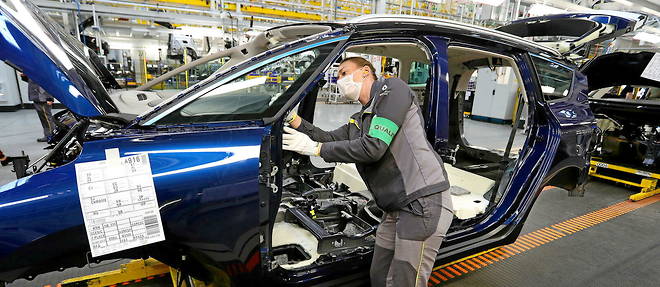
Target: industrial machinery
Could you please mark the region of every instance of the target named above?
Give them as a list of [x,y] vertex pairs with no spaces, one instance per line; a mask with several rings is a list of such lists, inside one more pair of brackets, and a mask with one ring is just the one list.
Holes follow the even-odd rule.
[[[632,53],[618,52],[601,56],[585,64],[580,70],[589,77],[590,106],[594,114],[599,120],[598,125],[600,132],[596,142],[589,172],[592,176],[641,188],[641,193],[631,196],[631,200],[639,200],[660,193],[655,184],[660,177],[660,126],[660,80],[646,76],[642,76],[647,67],[652,65],[655,54],[650,52]],[[621,73],[609,73],[604,77],[593,77],[589,76],[601,72],[607,68],[615,67]]]
[[633,200],[639,200],[660,193],[656,183],[660,176],[660,123],[657,116],[660,111],[660,102],[649,100],[606,99],[602,100],[592,99],[591,104],[599,120],[599,125],[601,132],[591,163],[589,174],[596,177],[641,188],[641,192],[630,197]]

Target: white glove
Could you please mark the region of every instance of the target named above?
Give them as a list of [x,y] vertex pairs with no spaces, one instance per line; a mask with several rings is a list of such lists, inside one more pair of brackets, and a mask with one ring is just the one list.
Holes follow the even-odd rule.
[[299,153],[300,154],[311,156],[311,155],[318,156],[320,153],[321,144],[310,139],[307,135],[289,127],[284,126],[285,133],[283,135],[283,149]]

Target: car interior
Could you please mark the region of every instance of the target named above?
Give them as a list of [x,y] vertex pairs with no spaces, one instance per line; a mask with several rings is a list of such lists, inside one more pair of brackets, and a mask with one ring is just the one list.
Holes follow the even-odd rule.
[[[512,58],[491,52],[458,46],[450,46],[448,52],[450,98],[449,121],[449,145],[451,150],[455,151],[449,159],[454,162],[453,167],[471,176],[467,182],[480,184],[469,189],[470,195],[465,197],[453,196],[454,204],[471,200],[473,204],[481,200],[478,211],[462,217],[459,211],[454,211],[459,220],[454,221],[450,230],[459,230],[470,226],[481,219],[480,215],[484,215],[499,202],[508,183],[513,168],[526,138],[525,126],[527,111],[527,98],[517,66]],[[481,135],[470,132],[474,125],[488,126],[489,135]],[[476,101],[488,101],[488,105],[481,104],[475,105]],[[477,106],[490,108],[490,110],[477,110]]]
[[[364,253],[371,249],[375,240],[375,231],[383,213],[376,205],[353,163],[326,163],[319,157],[299,156],[285,153],[284,160],[286,168],[283,174],[283,186],[281,202],[273,224],[272,239],[272,259],[280,267],[287,270],[303,268],[333,260],[344,255]],[[473,138],[471,134],[465,134],[473,120],[464,112],[474,100],[475,82],[493,72],[495,76],[490,81],[502,81],[502,75],[506,75],[506,80],[522,83],[520,74],[513,59],[494,53],[459,47],[451,47],[449,51],[450,105],[449,148],[440,151],[451,186],[450,190],[453,203],[454,218],[450,232],[465,229],[480,221],[498,201],[504,191],[524,138],[524,130],[512,126],[522,126],[522,121],[512,120],[521,117],[526,103],[524,89],[505,91],[510,101],[508,121],[494,123],[486,121],[475,123],[493,125],[493,133],[487,136],[496,138]],[[403,79],[417,95],[417,102],[424,109],[428,107],[432,83],[429,75],[420,82],[419,74],[431,75],[431,71],[419,69],[429,69],[430,59],[429,54],[423,46],[415,42],[391,43],[373,43],[351,46],[345,52],[344,57],[360,55],[373,61],[383,57],[396,59],[399,78]],[[298,110],[299,115],[325,130],[332,130],[344,124],[350,115],[360,110],[359,103],[337,103],[320,97],[333,93],[332,72],[336,72],[337,63],[325,69],[327,82],[323,80],[305,97]],[[482,144],[497,141],[499,145],[482,146]]]

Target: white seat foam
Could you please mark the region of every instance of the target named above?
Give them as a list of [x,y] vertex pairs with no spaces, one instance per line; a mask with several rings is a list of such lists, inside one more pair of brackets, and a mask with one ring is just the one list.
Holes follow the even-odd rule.
[[[445,163],[444,166],[451,186],[450,192],[454,189],[457,191],[461,189],[470,192],[462,195],[451,195],[454,214],[460,219],[466,219],[474,217],[484,212],[487,207],[489,202],[482,196],[493,187],[495,181],[482,176],[465,171]],[[354,164],[338,163],[334,169],[334,174],[333,181],[339,184],[345,184],[351,191],[358,192],[367,190],[366,186],[359,174]]]
[[295,224],[283,222],[275,222],[273,229],[272,247],[291,245],[299,245],[310,257],[310,259],[305,260],[292,264],[287,264],[281,265],[282,268],[287,269],[292,269],[309,265],[316,261],[320,256],[317,251],[318,245],[318,241],[314,236],[314,235],[305,229]]

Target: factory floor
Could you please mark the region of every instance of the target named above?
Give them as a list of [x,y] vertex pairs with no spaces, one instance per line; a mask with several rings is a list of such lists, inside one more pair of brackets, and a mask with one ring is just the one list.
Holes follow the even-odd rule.
[[[588,184],[585,196],[580,198],[568,198],[565,190],[549,189],[542,192],[525,223],[518,242],[464,262],[438,268],[432,275],[429,286],[657,286],[660,279],[657,272],[660,268],[660,244],[657,239],[660,232],[660,195],[635,203],[627,202],[627,198],[634,191],[603,181],[594,180]],[[44,153],[45,144],[35,142],[42,132],[35,110],[22,110],[15,112],[0,112],[0,149],[9,156],[25,151],[33,161]],[[65,279],[115,269],[126,260],[103,262],[92,267],[76,268],[44,274],[32,281],[18,280],[6,286],[10,287],[55,285]],[[506,141],[492,139],[497,135],[509,133],[511,127],[467,120],[466,129],[472,143],[494,148],[505,145]],[[335,127],[344,122],[356,107],[349,105],[321,105],[317,121],[322,128]],[[0,186],[15,179],[10,167],[1,167],[0,172]],[[514,146],[521,146],[523,136],[518,132]]]
[[[520,239],[514,244],[465,263],[469,267],[459,264],[465,272],[454,267],[461,275],[453,273],[454,279],[445,274],[447,267],[434,273],[430,286],[546,286],[658,286],[660,265],[660,245],[658,238],[660,231],[660,195],[635,203],[626,200],[634,191],[604,181],[592,180],[587,186],[586,195],[581,198],[568,197],[566,190],[556,189],[548,189],[540,195],[523,227]],[[561,233],[556,238],[550,237],[550,232]],[[490,259],[491,264],[482,258]],[[440,278],[437,274],[441,274],[445,278]]]
[[[14,156],[19,155],[23,152],[29,156],[31,160],[35,160],[46,153],[44,149],[47,145],[46,143],[39,143],[35,140],[44,136],[36,111],[32,109],[25,109],[14,112],[0,112],[0,148],[6,156]],[[0,170],[0,185],[2,185],[16,179],[14,174],[11,171],[11,167],[2,167]],[[53,113],[58,112],[55,109]]]

